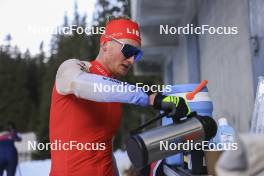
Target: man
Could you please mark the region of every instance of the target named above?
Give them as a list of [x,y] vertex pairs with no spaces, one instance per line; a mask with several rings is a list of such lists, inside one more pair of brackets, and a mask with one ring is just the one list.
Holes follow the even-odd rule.
[[[187,115],[190,111],[189,107],[184,99],[179,97],[169,97],[154,94],[149,95],[132,85],[122,83],[116,79],[127,74],[128,71],[132,66],[143,55],[140,49],[141,43],[139,28],[138,24],[128,19],[122,17],[113,19],[106,24],[105,33],[101,36],[99,53],[96,59],[92,62],[80,61],[76,59],[70,59],[61,64],[57,72],[55,84],[53,89],[50,116],[50,143],[59,141],[66,146],[73,141],[91,146],[89,148],[79,150],[77,146],[70,149],[51,150],[51,176],[111,176],[118,175],[112,152],[112,139],[118,129],[120,124],[121,114],[120,103],[128,103],[143,106],[153,106],[157,109],[164,110],[171,113],[177,108],[176,114],[178,117]],[[96,90],[95,86],[103,86],[107,85],[113,87],[112,91]],[[124,91],[117,91],[117,85],[122,87]]]

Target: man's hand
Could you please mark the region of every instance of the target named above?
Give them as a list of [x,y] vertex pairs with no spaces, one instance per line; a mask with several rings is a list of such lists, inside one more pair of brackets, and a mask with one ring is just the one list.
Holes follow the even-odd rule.
[[186,100],[184,98],[175,96],[167,96],[159,94],[157,94],[154,99],[153,103],[153,107],[156,109],[162,110],[169,114],[167,115],[173,117],[174,120],[178,120],[183,117],[190,115],[191,111]]

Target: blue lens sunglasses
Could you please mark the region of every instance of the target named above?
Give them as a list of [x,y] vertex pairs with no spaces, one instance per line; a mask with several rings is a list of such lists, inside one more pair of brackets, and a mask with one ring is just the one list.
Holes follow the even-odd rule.
[[121,51],[126,59],[128,59],[133,56],[134,56],[134,61],[137,62],[143,55],[142,49],[141,51],[140,49],[129,44],[127,44],[109,35],[103,34],[104,35],[107,37],[111,38],[113,40],[122,45],[122,47]]

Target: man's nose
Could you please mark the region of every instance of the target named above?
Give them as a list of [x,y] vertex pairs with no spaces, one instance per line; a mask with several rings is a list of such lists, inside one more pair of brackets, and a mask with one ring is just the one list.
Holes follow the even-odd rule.
[[135,62],[134,57],[134,56],[132,56],[126,60],[129,62],[132,66]]

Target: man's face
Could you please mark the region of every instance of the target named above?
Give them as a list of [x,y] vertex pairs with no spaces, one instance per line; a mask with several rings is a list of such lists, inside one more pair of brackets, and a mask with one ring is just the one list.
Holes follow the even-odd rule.
[[[134,56],[131,57],[127,59],[125,57],[121,51],[123,45],[115,41],[111,41],[106,43],[106,50],[107,60],[108,64],[107,65],[112,75],[116,77],[125,76],[134,63]],[[140,45],[137,41],[130,39],[119,39],[119,41],[123,41],[122,42],[139,48],[140,46]]]

